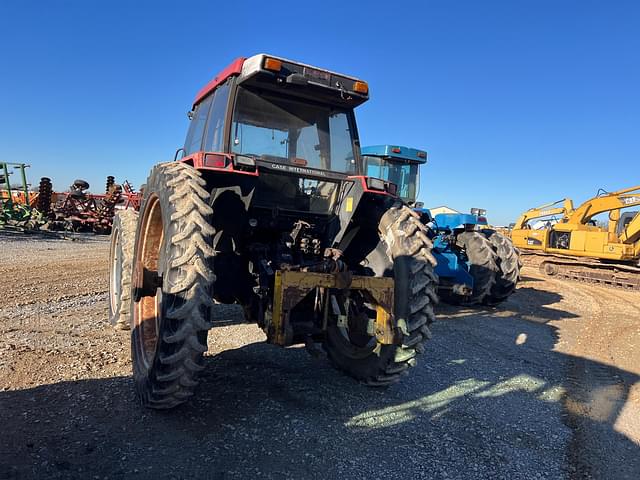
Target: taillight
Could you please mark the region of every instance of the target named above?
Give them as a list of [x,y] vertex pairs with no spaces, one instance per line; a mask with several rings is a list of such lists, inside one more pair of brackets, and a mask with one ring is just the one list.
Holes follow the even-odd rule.
[[225,168],[227,164],[227,158],[225,155],[217,154],[205,154],[204,161],[204,165],[208,167],[219,168]]

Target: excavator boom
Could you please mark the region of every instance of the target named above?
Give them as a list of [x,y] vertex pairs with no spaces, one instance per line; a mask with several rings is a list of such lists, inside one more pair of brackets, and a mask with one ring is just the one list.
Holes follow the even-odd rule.
[[[569,213],[573,211],[573,203],[571,199],[565,198],[565,199],[543,205],[529,210],[523,213],[517,220],[514,226],[514,229],[522,229],[526,227],[530,221],[539,218],[548,217],[556,215],[561,215],[565,216]],[[556,207],[554,206],[563,203],[562,207]]]
[[544,249],[546,245],[547,232],[549,227],[539,230],[535,230],[531,229],[530,221],[537,219],[562,215],[563,221],[573,210],[573,203],[571,199],[567,198],[561,200],[543,205],[529,210],[523,213],[517,220],[511,231],[511,237],[514,244],[517,248],[526,249]]
[[586,201],[573,211],[567,218],[567,223],[576,225],[585,224],[590,221],[593,217],[599,214],[637,205],[640,205],[640,185],[595,197]]

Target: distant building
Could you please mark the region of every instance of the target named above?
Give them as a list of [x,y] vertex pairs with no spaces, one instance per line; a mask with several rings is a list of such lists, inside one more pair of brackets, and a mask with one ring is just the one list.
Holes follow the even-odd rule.
[[432,215],[434,216],[438,214],[449,214],[460,213],[460,212],[449,207],[445,206],[437,206],[439,207],[429,208],[429,209]]

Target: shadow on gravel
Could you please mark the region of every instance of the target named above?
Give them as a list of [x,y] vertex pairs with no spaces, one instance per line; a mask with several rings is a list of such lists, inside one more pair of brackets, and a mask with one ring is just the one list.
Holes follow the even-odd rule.
[[[368,389],[335,372],[325,361],[311,358],[302,348],[281,349],[256,342],[209,358],[198,396],[190,404],[170,412],[143,411],[136,403],[130,378],[123,377],[58,383],[24,390],[0,392],[0,478],[231,478],[362,479],[385,478],[560,478],[638,478],[640,447],[613,429],[615,421],[637,377],[624,371],[554,352],[555,328],[524,320],[518,315],[497,317],[495,311],[468,311],[455,318],[442,319],[433,326],[434,337],[419,364],[403,382],[386,390]],[[579,410],[592,399],[574,382],[566,380],[566,371],[581,364],[585,372],[593,372],[606,398],[601,417]],[[594,433],[608,437],[610,451],[594,452],[588,438]],[[603,470],[594,470],[582,460],[588,454]],[[576,406],[568,417],[563,409],[563,400]],[[564,318],[560,312],[548,312],[555,318]]]
[[[576,314],[550,306],[555,304],[562,300],[562,295],[557,293],[528,287],[520,287],[509,299],[506,304],[513,315],[512,318],[517,318],[542,323],[546,323],[550,321],[578,318]],[[487,309],[489,317],[495,311],[500,309]]]
[[[500,351],[501,360],[512,360],[524,375],[533,375],[539,371],[536,379],[530,379],[529,385],[546,381],[530,393],[539,392],[538,398],[543,401],[560,401],[564,423],[573,432],[567,450],[570,478],[640,479],[640,445],[615,430],[615,423],[630,398],[631,389],[640,381],[640,377],[634,373],[601,363],[555,351],[554,347],[558,341],[558,328],[546,323],[553,321],[573,319],[580,316],[551,306],[564,298],[560,294],[522,286],[505,304],[503,308],[457,308],[445,305],[440,308],[439,314],[444,317],[450,316],[449,323],[459,322],[454,328],[459,334],[463,329],[467,335],[464,339],[478,338],[485,342],[487,353]],[[514,337],[511,343],[503,336],[510,331]],[[496,389],[496,384],[487,379],[488,389]],[[548,391],[562,392],[558,395],[547,396]],[[509,315],[497,318],[503,311]],[[558,372],[555,366],[563,366]],[[543,390],[550,385],[552,390]]]

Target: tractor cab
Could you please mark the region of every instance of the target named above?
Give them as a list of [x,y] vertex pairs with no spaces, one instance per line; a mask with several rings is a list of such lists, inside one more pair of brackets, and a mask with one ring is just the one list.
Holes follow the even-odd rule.
[[200,170],[245,175],[242,184],[250,185],[254,192],[253,206],[271,210],[298,212],[312,216],[320,214],[331,215],[336,209],[340,196],[341,185],[349,176],[363,176],[354,108],[368,100],[368,83],[356,78],[269,55],[261,54],[247,58],[239,58],[219,74],[197,94],[190,112],[191,123],[186,139],[181,160]]
[[366,175],[384,180],[396,186],[396,193],[402,200],[411,205],[415,204],[419,189],[419,166],[427,162],[427,152],[402,146],[384,145],[362,147],[361,151]]

